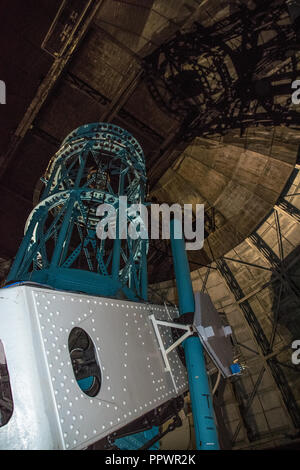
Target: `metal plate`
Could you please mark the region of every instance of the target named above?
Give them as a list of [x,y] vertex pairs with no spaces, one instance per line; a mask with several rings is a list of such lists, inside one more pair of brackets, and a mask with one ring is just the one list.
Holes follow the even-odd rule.
[[[43,406],[48,407],[51,414],[56,416],[55,436],[60,442],[58,448],[75,449],[84,448],[108,434],[118,429],[170,399],[184,392],[188,386],[186,371],[182,365],[175,350],[170,353],[170,362],[178,391],[175,392],[170,373],[164,370],[164,365],[149,315],[153,312],[157,318],[166,320],[178,315],[176,309],[169,309],[169,313],[161,306],[123,301],[25,286],[1,290],[11,299],[19,303],[24,316],[34,317],[41,342],[34,341],[35,361],[43,376],[42,393],[48,395]],[[96,397],[92,398],[83,393],[75,380],[68,348],[68,339],[70,332],[76,325],[88,333],[94,343],[102,375],[101,389]],[[170,329],[161,333],[166,347],[172,342],[171,332]],[[41,387],[40,383],[31,383],[30,387],[35,394],[34,387]],[[0,311],[7,310],[2,300]],[[15,366],[24,367],[24,364],[15,362]],[[0,428],[0,447],[1,445],[1,433],[4,428]],[[50,449],[57,444],[49,443]]]
[[195,292],[195,307],[194,324],[198,332],[201,342],[209,356],[219,369],[224,377],[228,377],[232,375],[230,368],[230,366],[233,362],[233,348],[230,339],[231,328],[223,325],[219,314],[208,295],[201,292]]
[[55,57],[62,55],[68,42],[78,27],[85,17],[87,10],[91,3],[91,0],[63,0],[60,8],[41,46],[43,50]]

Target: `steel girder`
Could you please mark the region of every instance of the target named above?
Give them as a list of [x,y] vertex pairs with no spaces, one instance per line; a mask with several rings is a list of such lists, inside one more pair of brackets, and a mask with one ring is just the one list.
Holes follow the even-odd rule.
[[[281,394],[283,401],[295,427],[300,428],[300,411],[292,391],[285,378],[285,376],[276,358],[277,357],[270,357],[265,361]],[[262,352],[262,357],[266,356],[271,352],[272,348],[270,341],[267,338],[259,322],[248,301],[247,300],[240,303],[239,306],[244,314],[245,318],[251,329],[257,344]],[[219,271],[224,278],[227,284],[237,301],[243,298],[244,294],[228,265],[224,259],[220,259],[216,261]]]

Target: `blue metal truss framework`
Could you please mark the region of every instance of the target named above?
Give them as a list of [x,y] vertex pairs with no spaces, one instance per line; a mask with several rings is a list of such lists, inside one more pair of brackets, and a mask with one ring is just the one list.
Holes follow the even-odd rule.
[[[8,277],[8,281],[17,280],[39,282],[53,287],[85,292],[89,294],[107,295],[115,297],[124,296],[132,300],[147,299],[147,273],[146,256],[148,241],[140,238],[134,239],[128,237],[124,240],[98,239],[96,232],[96,226],[100,219],[95,212],[101,203],[111,204],[119,215],[119,196],[127,196],[128,205],[144,203],[146,176],[143,151],[134,136],[114,124],[95,123],[79,127],[64,140],[61,147],[51,160],[43,180],[45,187],[39,203],[30,214],[26,224],[25,235]],[[132,222],[132,217],[127,211],[127,223]],[[115,223],[118,225],[118,215]]]

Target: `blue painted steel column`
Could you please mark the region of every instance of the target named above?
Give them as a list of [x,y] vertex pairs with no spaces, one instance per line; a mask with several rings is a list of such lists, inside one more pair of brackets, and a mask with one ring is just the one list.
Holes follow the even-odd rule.
[[71,193],[69,199],[67,203],[67,207],[59,233],[56,245],[53,252],[52,259],[50,265],[50,269],[58,267],[63,248],[64,242],[66,239],[67,232],[70,225],[71,218],[74,206],[74,202],[76,197],[74,193]]
[[30,245],[30,241],[39,216],[42,210],[37,210],[33,216],[25,234],[18,251],[9,273],[7,277],[7,281],[15,280],[16,279],[21,266],[24,261],[24,256],[27,250],[29,250]]
[[147,240],[143,240],[142,243],[142,250],[141,271],[141,296],[146,302],[148,299],[148,283],[147,262]]
[[[198,337],[193,336],[186,339],[183,344],[187,368],[195,431],[197,449],[202,450],[219,450],[218,436],[216,428],[211,394],[206,369],[203,349],[200,341]],[[189,265],[185,248],[185,243],[182,234],[182,221],[175,218],[171,222],[171,243],[175,274],[179,300],[179,309],[181,315],[191,312],[194,312],[195,308],[194,296],[190,274]]]

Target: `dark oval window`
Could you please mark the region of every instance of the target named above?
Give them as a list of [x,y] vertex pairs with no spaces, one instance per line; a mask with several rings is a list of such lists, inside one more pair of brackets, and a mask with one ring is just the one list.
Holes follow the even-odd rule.
[[84,329],[76,327],[71,330],[68,341],[69,352],[75,377],[80,388],[86,395],[93,397],[97,395],[101,386],[101,371],[98,362],[94,345],[92,340]]
[[0,339],[0,427],[6,425],[9,421],[13,413],[13,401],[9,375],[6,359],[4,348],[2,341]]

